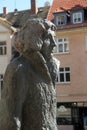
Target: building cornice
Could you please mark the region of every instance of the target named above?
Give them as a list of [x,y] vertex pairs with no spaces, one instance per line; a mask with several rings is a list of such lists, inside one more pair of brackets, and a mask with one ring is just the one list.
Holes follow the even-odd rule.
[[70,33],[68,34],[72,33],[70,34],[81,33],[87,33],[87,26],[85,27],[73,28],[69,29],[65,29],[57,30],[56,34],[58,35],[59,34],[66,34]]

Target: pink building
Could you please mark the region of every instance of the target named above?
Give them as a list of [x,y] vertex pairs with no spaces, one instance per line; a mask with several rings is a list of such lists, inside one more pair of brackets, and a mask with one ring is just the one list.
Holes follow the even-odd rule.
[[56,24],[58,31],[57,29],[56,38],[57,46],[54,51],[55,51],[55,57],[59,59],[60,61],[60,67],[58,75],[57,84],[56,91],[57,89],[57,121],[59,129],[60,130],[86,130],[87,128],[87,80],[87,1],[85,0],[75,0],[77,1],[69,0],[53,0],[53,3],[48,16],[48,19],[55,23],[55,26]]

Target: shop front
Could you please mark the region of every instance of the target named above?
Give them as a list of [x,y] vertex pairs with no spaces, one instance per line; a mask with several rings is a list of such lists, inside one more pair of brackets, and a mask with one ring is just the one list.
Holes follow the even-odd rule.
[[87,130],[87,102],[65,102],[63,103],[57,103],[57,122],[59,129],[60,130]]

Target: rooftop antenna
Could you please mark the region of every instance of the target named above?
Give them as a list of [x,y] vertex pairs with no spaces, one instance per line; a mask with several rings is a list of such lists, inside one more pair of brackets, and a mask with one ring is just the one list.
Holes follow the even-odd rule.
[[15,1],[14,5],[15,3],[15,10],[16,8],[16,0]]
[[16,4],[16,0],[14,0],[14,7],[15,7],[14,11],[17,12]]
[[16,0],[14,0],[14,7],[15,5],[14,14],[15,16],[18,15],[18,11],[16,7]]

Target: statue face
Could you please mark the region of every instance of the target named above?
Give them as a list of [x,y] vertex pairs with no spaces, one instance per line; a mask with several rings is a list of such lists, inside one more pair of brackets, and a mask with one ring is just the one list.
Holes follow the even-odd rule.
[[55,37],[55,32],[50,29],[48,29],[47,34],[44,36],[42,50],[43,55],[47,60],[47,58],[51,58],[51,56],[53,52],[54,47],[56,46]]

